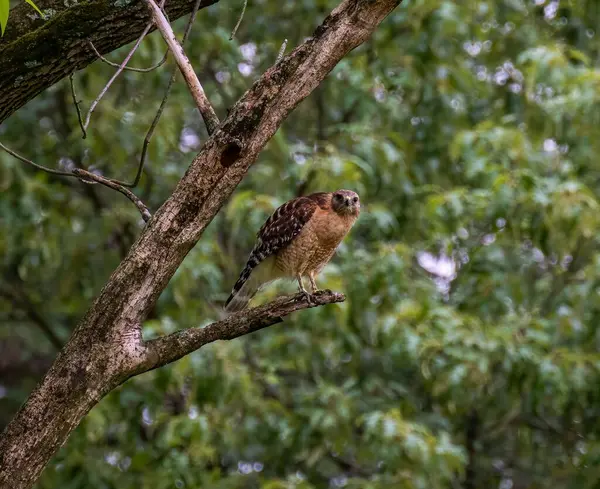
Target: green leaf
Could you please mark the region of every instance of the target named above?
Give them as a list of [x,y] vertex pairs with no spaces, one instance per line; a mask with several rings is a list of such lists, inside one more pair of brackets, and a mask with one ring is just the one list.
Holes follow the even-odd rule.
[[33,0],[25,0],[25,2],[26,2],[33,7],[38,14],[40,14],[40,16],[43,20],[44,17],[44,15],[42,12],[34,2],[33,4]]
[[25,0],[27,4],[28,4],[34,8],[40,15],[42,18],[42,20],[44,16],[41,11],[35,4],[32,0]]
[[9,0],[0,0],[0,27],[1,35],[3,35],[6,28],[7,23],[9,14]]

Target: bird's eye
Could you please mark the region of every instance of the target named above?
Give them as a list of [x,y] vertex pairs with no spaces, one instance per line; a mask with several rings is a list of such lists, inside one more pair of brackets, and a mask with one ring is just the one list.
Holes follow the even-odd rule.
[[335,200],[340,200],[342,198],[340,194],[335,194],[334,197]]
[[355,196],[353,199],[353,202],[356,203],[358,202],[358,197]]

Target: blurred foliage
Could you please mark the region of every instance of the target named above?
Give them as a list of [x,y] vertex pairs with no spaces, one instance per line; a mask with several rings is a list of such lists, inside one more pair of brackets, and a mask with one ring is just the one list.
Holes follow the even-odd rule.
[[[488,1],[405,0],[368,42],[351,53],[287,120],[176,274],[143,327],[147,338],[214,320],[250,250],[257,229],[276,206],[300,193],[348,187],[360,192],[365,212],[318,283],[348,294],[346,303],[294,314],[279,325],[235,341],[210,345],[170,366],[130,380],[94,408],[45,471],[37,488],[219,488],[305,489],[330,488],[591,488],[600,485],[600,334],[600,254],[598,250],[600,172],[600,6],[595,0],[514,0]],[[0,153],[0,252],[3,258],[0,288],[0,422],[6,424],[66,339],[143,227],[132,203],[113,191],[37,172]],[[48,90],[0,127],[0,140],[42,165],[67,168],[75,164],[121,179],[132,179],[144,136],[170,76],[170,66],[147,74],[124,72],[94,113],[88,139],[82,141],[67,79]],[[228,40],[243,5],[225,0],[200,12],[187,51],[220,117],[273,61],[285,37],[290,50],[303,40],[337,2],[333,0],[250,1],[234,42]],[[154,211],[168,196],[207,135],[184,85],[178,82],[150,147],[147,168],[137,192]],[[98,61],[75,77],[79,97],[87,107],[114,71]],[[130,65],[147,67],[163,55],[163,41],[154,33],[142,45]],[[291,282],[267,288],[257,302],[295,289]],[[126,50],[108,56],[118,62]]]

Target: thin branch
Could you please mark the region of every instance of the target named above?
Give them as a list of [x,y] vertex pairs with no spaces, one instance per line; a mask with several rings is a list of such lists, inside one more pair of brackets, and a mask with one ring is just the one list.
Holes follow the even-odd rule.
[[[108,90],[109,88],[123,70],[139,46],[141,42],[152,27],[152,23],[148,23],[137,40],[133,47],[119,66],[117,70],[107,83],[100,93],[91,105],[88,111],[84,125],[84,139],[90,121],[91,115],[98,103]],[[165,0],[161,0],[160,7],[156,7],[160,10],[164,6]]]
[[220,122],[213,108],[208,100],[195,72],[183,50],[182,46],[177,40],[170,25],[158,5],[152,0],[146,0],[151,12],[154,23],[162,35],[174,57],[180,70],[184,77],[197,106],[205,123],[209,135],[213,133],[219,125]]
[[83,134],[83,139],[87,138],[87,134],[83,124],[81,111],[79,106],[81,102],[77,100],[74,84],[74,73],[70,73],[69,77],[73,102],[75,106],[78,118],[78,121]]
[[190,328],[159,338],[146,342],[146,359],[139,373],[160,367],[175,361],[209,343],[219,340],[230,340],[259,330],[283,321],[283,317],[295,311],[338,302],[342,302],[346,299],[343,294],[325,290],[313,295],[310,303],[303,294],[281,297],[267,304],[237,313],[202,328]]
[[247,7],[248,0],[244,0],[243,8],[241,12],[240,16],[234,28],[231,33],[229,40],[233,40],[235,35],[236,34],[238,29],[241,24],[243,18]]
[[282,44],[282,46],[281,46],[276,59],[276,64],[282,59],[285,53],[286,47],[287,47],[288,39],[286,38]]
[[[159,62],[152,66],[148,68],[138,68],[125,66],[123,69],[128,71],[145,73],[150,72],[158,68],[163,65],[166,61],[168,57],[168,49],[162,58]],[[91,40],[87,42],[100,60],[109,65],[116,68],[120,68],[120,64],[112,62],[99,53],[95,47]]]
[[183,46],[187,40],[189,35],[191,31],[191,28],[194,22],[198,11],[199,11],[202,1],[203,0],[196,0],[196,2],[188,20],[181,43],[182,47]]
[[54,170],[35,163],[32,161],[22,156],[0,143],[0,148],[7,152],[17,159],[32,166],[37,169],[45,172],[51,174],[62,176],[78,178],[85,183],[99,183],[117,191],[121,193],[131,200],[140,212],[146,223],[151,217],[149,210],[142,201],[129,190],[118,183],[112,180],[89,172],[80,168],[76,168],[69,172],[65,171]]
[[478,413],[474,408],[468,415],[466,421],[465,435],[466,441],[465,440],[467,455],[467,464],[465,468],[464,480],[463,484],[466,489],[473,489],[476,487],[477,477],[478,453],[477,444],[480,433],[480,418]]
[[129,190],[111,180],[82,169],[77,168],[72,171],[72,173],[85,183],[92,183],[96,182],[106,186],[119,192],[126,196],[130,200],[133,202],[140,212],[144,221],[147,222],[151,219],[151,214],[143,202],[134,194]]
[[[115,180],[114,181],[125,187],[132,188],[137,186],[141,177],[145,162],[148,146],[164,110],[177,74],[177,68],[174,68],[169,81],[163,98],[151,125],[146,134],[143,144],[137,172],[133,182],[131,183]],[[181,44],[184,45],[189,35],[196,16],[202,2],[202,0],[197,0],[188,20],[184,33]]]
[[138,39],[135,44],[117,70],[110,79],[100,93],[93,102],[90,107],[88,111],[84,125],[84,130],[87,130],[90,121],[91,115],[98,103],[108,90],[109,88],[122,71],[133,55],[141,42],[150,29],[152,25],[148,25],[144,30],[141,35]]
[[36,168],[37,169],[45,172],[50,174],[62,176],[73,176],[71,172],[56,170],[45,167],[35,163],[32,161],[18,154],[12,150],[8,148],[1,143],[0,144],[0,148],[2,149],[17,159]]

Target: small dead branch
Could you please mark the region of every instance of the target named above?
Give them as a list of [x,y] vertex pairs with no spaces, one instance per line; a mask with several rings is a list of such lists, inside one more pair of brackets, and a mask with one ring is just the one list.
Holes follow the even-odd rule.
[[77,168],[72,171],[72,173],[85,183],[99,183],[119,192],[126,196],[136,206],[140,212],[144,221],[147,222],[151,219],[151,214],[143,202],[129,190],[109,179],[82,169]]
[[183,50],[182,46],[177,40],[169,23],[158,5],[152,0],[146,0],[151,12],[154,24],[161,33],[175,59],[180,70],[190,90],[192,96],[205,123],[209,135],[213,133],[220,123],[220,122],[213,108],[208,100],[195,72]]
[[85,183],[99,183],[121,193],[134,203],[140,212],[145,223],[151,218],[151,214],[143,202],[129,190],[118,183],[112,180],[79,168],[76,168],[71,171],[63,171],[51,169],[38,164],[22,156],[0,143],[0,149],[2,149],[17,159],[37,169],[54,175],[78,178],[80,180]]
[[277,56],[275,64],[276,63],[278,63],[283,57],[284,56],[288,41],[288,39],[284,39],[284,41],[281,46]]
[[248,0],[244,0],[244,2],[242,10],[239,18],[234,28],[231,33],[229,40],[233,40],[241,23],[245,13],[245,11],[247,7]]
[[[85,122],[83,126],[84,138],[90,121],[91,115],[97,105],[102,98],[119,75],[124,69],[144,38],[152,27],[152,23],[148,23],[133,47],[119,66],[118,64],[118,69],[110,79],[97,97],[92,103],[88,111]],[[162,0],[160,4],[157,8],[162,13],[162,8],[166,0]]]
[[149,24],[144,30],[136,42],[134,46],[127,55],[124,60],[119,66],[117,70],[110,79],[100,93],[92,103],[88,111],[85,122],[83,127],[84,131],[84,137],[90,122],[91,116],[94,110],[99,102],[119,75],[124,69],[126,65],[129,61],[137,49],[139,45],[143,39],[150,29],[151,25]]
[[69,176],[69,177],[73,176],[71,172],[51,169],[35,163],[32,161],[20,155],[7,147],[0,142],[0,148],[17,159],[37,169],[45,172],[51,174],[61,176]]
[[78,118],[78,121],[83,134],[83,139],[85,139],[87,134],[83,124],[81,112],[79,105],[82,102],[77,100],[74,84],[74,73],[70,73],[69,77],[73,102],[75,106]]
[[[144,73],[150,72],[158,68],[163,65],[166,61],[168,57],[168,49],[162,58],[159,62],[152,66],[148,68],[139,68],[124,66],[123,69],[128,71]],[[94,45],[91,40],[87,42],[100,60],[109,65],[116,68],[120,68],[120,64],[112,62],[100,54]]]

